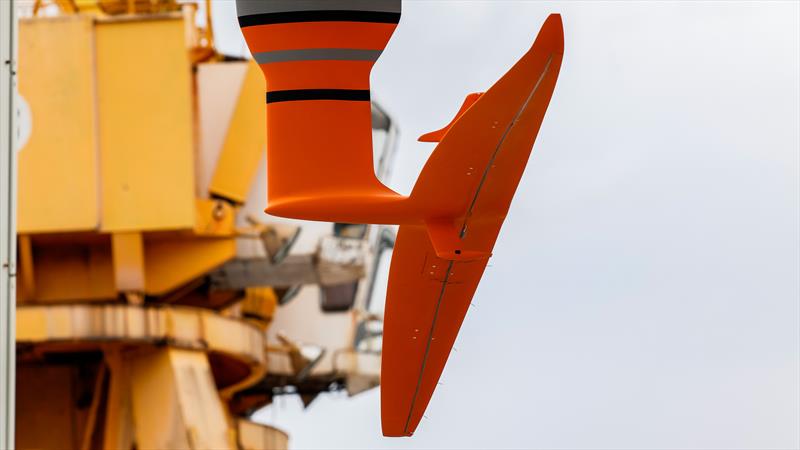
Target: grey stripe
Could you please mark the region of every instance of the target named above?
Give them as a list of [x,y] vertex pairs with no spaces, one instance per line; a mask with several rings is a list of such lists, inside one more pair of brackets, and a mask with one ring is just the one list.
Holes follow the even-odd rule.
[[236,0],[237,14],[240,16],[270,13],[292,12],[299,11],[332,10],[343,10],[401,13],[401,0]]
[[254,53],[253,56],[259,64],[263,64],[279,62],[296,61],[331,60],[360,61],[376,61],[383,50],[346,49],[340,48],[310,48],[312,49],[283,50]]

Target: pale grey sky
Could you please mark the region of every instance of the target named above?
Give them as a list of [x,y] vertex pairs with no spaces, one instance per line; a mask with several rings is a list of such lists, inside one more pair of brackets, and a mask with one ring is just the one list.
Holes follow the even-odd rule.
[[[486,89],[523,54],[549,12],[562,12],[566,44],[561,76],[531,159],[488,268],[439,387],[414,438],[381,438],[377,389],[348,400],[344,395],[325,395],[304,412],[296,398],[284,398],[256,416],[290,432],[292,448],[800,448],[800,2],[711,3],[689,2],[544,3],[515,1],[404,1],[402,22],[372,75],[373,94],[400,123],[402,137],[391,187],[407,194],[433,146],[415,142],[417,135],[446,125],[467,93]],[[220,47],[230,53],[243,52],[233,1],[217,1],[213,8]]]

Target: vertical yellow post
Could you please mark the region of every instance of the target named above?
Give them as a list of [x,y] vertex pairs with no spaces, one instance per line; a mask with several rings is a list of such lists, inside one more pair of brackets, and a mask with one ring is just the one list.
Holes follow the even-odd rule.
[[231,439],[231,429],[224,407],[214,384],[206,354],[201,352],[171,348],[165,348],[138,356],[132,360],[132,398],[137,448],[202,449],[234,449],[236,444]]
[[144,262],[144,247],[142,233],[130,232],[132,233],[114,233],[112,236],[112,256],[116,289],[119,292],[141,295],[144,291],[145,287]]
[[123,358],[118,347],[109,347],[105,352],[105,360],[110,375],[105,417],[103,440],[103,450],[131,449],[133,442],[133,423],[130,392],[131,387],[130,374],[130,365]]

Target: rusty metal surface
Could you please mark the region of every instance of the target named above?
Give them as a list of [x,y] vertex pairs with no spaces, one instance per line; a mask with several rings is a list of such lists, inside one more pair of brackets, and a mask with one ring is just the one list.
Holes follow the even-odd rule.
[[266,337],[260,329],[243,320],[224,317],[215,312],[198,308],[182,307],[151,307],[116,304],[112,305],[79,305],[22,306],[18,308],[17,321],[17,343],[23,345],[37,344],[37,351],[62,352],[74,351],[76,346],[87,346],[114,343],[129,345],[156,344],[163,343],[176,348],[199,350],[215,353],[237,361],[249,369],[240,379],[235,379],[225,390],[230,393],[254,383],[266,372]]

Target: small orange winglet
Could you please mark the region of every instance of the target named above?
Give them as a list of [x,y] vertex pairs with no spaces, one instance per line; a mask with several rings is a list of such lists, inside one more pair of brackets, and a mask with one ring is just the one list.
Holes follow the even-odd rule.
[[434,131],[421,135],[418,139],[419,142],[440,142],[447,132],[452,126],[480,97],[484,93],[472,93],[467,95],[459,110],[449,124],[440,130]]
[[439,143],[425,165],[410,195],[402,196],[379,182],[373,171],[368,74],[400,20],[400,0],[306,0],[302,2],[237,0],[239,21],[248,44],[267,79],[268,213],[289,218],[350,223],[400,224],[390,270],[384,322],[381,392],[382,429],[385,436],[411,436],[419,423],[436,386],[518,186],[556,84],[564,51],[562,22],[559,14],[549,15],[529,51],[485,93],[469,94],[453,120],[443,129],[423,135],[419,140]]

